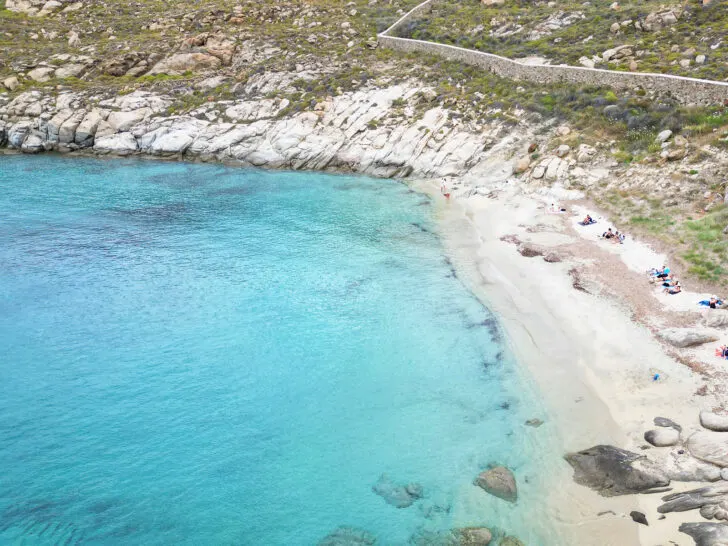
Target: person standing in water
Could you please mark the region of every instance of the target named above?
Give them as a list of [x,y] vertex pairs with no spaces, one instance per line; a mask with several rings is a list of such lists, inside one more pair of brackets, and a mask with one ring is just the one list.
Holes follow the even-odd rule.
[[441,192],[444,196],[445,198],[449,199],[450,195],[450,192],[447,187],[446,180],[444,177],[441,181]]

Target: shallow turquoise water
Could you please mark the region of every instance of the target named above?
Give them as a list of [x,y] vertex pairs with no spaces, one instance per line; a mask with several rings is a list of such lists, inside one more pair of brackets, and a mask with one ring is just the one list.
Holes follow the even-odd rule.
[[[315,174],[269,173],[207,165],[0,156],[0,544],[199,544],[312,545],[341,524],[361,527],[375,534],[382,544],[404,544],[417,529],[443,529],[457,525],[489,525],[517,534],[533,545],[549,542],[533,508],[539,504],[538,480],[522,481],[545,463],[534,458],[534,432],[522,425],[539,407],[518,379],[491,314],[466,290],[443,255],[428,200],[396,182]],[[476,473],[492,462],[507,462],[518,474],[522,499],[511,506],[470,485]],[[398,483],[421,483],[427,497],[408,508],[396,509],[371,491],[372,486],[385,471]]]

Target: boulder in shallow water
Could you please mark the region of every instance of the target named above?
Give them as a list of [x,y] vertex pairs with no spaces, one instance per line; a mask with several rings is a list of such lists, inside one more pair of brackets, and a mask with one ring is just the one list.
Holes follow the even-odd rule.
[[474,484],[482,488],[487,492],[497,497],[510,502],[517,502],[517,487],[515,477],[509,469],[503,466],[497,466],[481,473],[475,480]]
[[499,546],[525,546],[524,543],[517,538],[508,536],[509,537],[505,537],[500,541]]
[[720,432],[728,432],[728,416],[724,415],[720,415],[713,413],[704,411],[700,413],[700,422],[703,427],[710,430]]
[[377,483],[371,488],[375,493],[379,495],[388,503],[398,508],[405,508],[410,506],[417,500],[423,496],[423,490],[421,485],[415,483],[411,483],[403,486],[397,484],[386,474],[382,474]]
[[644,439],[649,443],[657,447],[666,447],[676,445],[680,438],[680,433],[676,430],[672,428],[664,428],[660,429],[656,429],[645,432]]
[[371,546],[376,544],[376,538],[370,533],[364,530],[353,527],[341,526],[328,535],[318,543],[318,546]]
[[574,469],[574,481],[579,484],[590,488],[607,497],[635,493],[646,492],[669,485],[670,481],[664,471],[644,456],[608,445],[599,445],[579,452],[566,454],[565,458]]

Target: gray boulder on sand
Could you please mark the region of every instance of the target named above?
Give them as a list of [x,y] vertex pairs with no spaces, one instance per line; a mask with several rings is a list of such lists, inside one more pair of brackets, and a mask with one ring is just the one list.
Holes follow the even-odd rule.
[[672,428],[664,428],[660,429],[656,429],[645,432],[644,439],[649,443],[657,447],[666,447],[676,445],[680,438],[680,433],[676,430]]
[[404,486],[395,484],[387,474],[382,474],[377,483],[371,488],[375,493],[379,495],[388,503],[398,508],[405,508],[410,506],[417,500],[423,496],[422,486],[418,484],[412,483]]
[[637,511],[632,511],[631,513],[630,511],[630,516],[634,522],[642,524],[648,526],[649,524],[648,522],[645,514],[641,512]]
[[669,427],[674,429],[680,432],[682,431],[682,427],[678,424],[670,419],[663,417],[657,417],[653,418],[653,422],[655,426],[664,427]]
[[661,468],[641,455],[607,445],[599,445],[579,452],[567,454],[565,458],[574,470],[574,482],[588,487],[607,497],[635,493],[646,492],[669,485],[670,480]]
[[694,346],[716,341],[719,338],[711,332],[698,330],[687,328],[666,328],[659,331],[657,335],[668,343],[676,347],[682,348]]
[[710,430],[720,432],[728,432],[728,416],[702,411],[704,412],[700,412],[700,422],[703,427]]
[[724,544],[728,544],[728,525],[716,523],[701,522],[699,523],[684,523],[679,527],[679,531],[692,537],[696,546],[719,546]]
[[497,466],[481,473],[475,480],[474,484],[482,488],[487,492],[497,497],[510,502],[517,502],[517,487],[515,477],[509,469],[503,466]]
[[692,456],[703,461],[711,463],[721,467],[728,467],[728,434],[719,432],[705,431],[699,431],[690,436],[686,444],[688,450]]
[[375,537],[367,531],[352,527],[343,526],[338,528],[328,535],[318,543],[318,546],[372,546],[377,542]]

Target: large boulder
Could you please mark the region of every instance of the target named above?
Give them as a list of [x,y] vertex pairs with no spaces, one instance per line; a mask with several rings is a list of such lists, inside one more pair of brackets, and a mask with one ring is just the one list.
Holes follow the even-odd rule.
[[728,434],[721,432],[703,431],[699,431],[689,437],[686,445],[691,455],[703,461],[714,464],[721,467],[728,467]]
[[488,546],[492,540],[492,533],[487,527],[469,527],[449,530],[432,531],[421,528],[416,531],[410,538],[408,542],[409,546]]
[[39,135],[35,134],[30,134],[23,142],[21,146],[21,150],[23,153],[34,154],[38,153],[44,150],[44,141]]
[[377,543],[376,537],[367,531],[352,527],[343,526],[336,529],[319,542],[317,546],[371,546]]
[[574,469],[574,482],[588,487],[607,497],[628,494],[646,492],[669,485],[670,480],[662,469],[645,457],[632,452],[607,445],[599,445],[579,452],[567,454],[565,458]]
[[482,488],[487,492],[497,497],[510,502],[517,502],[517,487],[515,477],[509,469],[503,466],[498,466],[482,472],[475,480],[474,484]]
[[728,416],[715,414],[710,412],[702,411],[700,414],[700,422],[703,427],[710,430],[720,432],[728,432]]
[[220,67],[222,63],[220,59],[212,55],[204,53],[177,53],[161,61],[154,66],[149,73],[151,75],[158,74],[181,75],[187,72],[196,72],[216,69]]
[[676,347],[682,348],[694,346],[716,341],[719,338],[711,332],[686,328],[667,328],[659,330],[658,336],[668,343]]
[[86,114],[76,129],[74,138],[74,142],[80,146],[87,147],[93,146],[95,134],[100,122],[104,120],[106,113],[98,109],[94,109]]
[[138,145],[136,140],[132,134],[128,132],[120,133],[96,138],[93,147],[95,151],[102,153],[109,153],[119,155],[128,155],[137,151],[138,149]]
[[386,474],[382,474],[377,483],[371,488],[375,493],[379,495],[388,503],[398,508],[405,508],[410,506],[417,500],[423,497],[422,485],[412,483],[405,485],[398,485]]
[[684,523],[679,526],[679,531],[692,537],[695,542],[695,546],[720,546],[728,544],[728,525],[724,524],[704,522],[698,523]]
[[7,131],[7,137],[8,145],[12,148],[20,148],[32,128],[32,122],[28,121],[20,121],[11,126]]
[[715,310],[711,309],[704,314],[703,322],[704,326],[711,328],[724,328],[728,327],[728,311],[721,309]]
[[646,431],[643,438],[649,443],[657,447],[664,447],[676,445],[680,438],[680,433],[676,430],[672,428],[663,428]]

